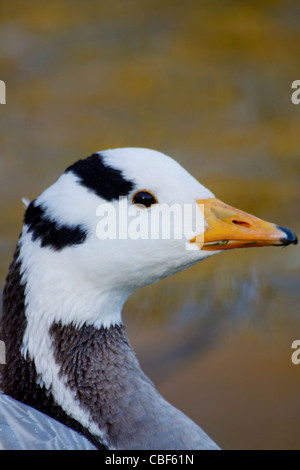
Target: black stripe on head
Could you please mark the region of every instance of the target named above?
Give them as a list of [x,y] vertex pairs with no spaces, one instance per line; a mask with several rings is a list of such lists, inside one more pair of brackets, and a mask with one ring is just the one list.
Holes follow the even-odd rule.
[[123,176],[121,171],[111,167],[103,162],[103,157],[99,154],[94,154],[87,158],[77,161],[66,169],[65,173],[71,172],[78,176],[80,184],[92,191],[105,200],[111,201],[117,199],[121,196],[127,196],[134,186],[132,182],[125,179]]
[[59,224],[49,218],[42,207],[38,205],[37,206],[34,200],[28,207],[25,213],[24,222],[28,226],[28,231],[32,233],[32,237],[33,241],[40,240],[42,247],[50,247],[55,250],[58,251],[66,247],[83,243],[85,241],[87,234],[81,225],[73,226]]

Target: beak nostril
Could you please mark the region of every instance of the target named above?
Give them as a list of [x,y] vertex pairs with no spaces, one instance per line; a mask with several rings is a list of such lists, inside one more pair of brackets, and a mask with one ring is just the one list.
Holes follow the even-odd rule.
[[250,224],[247,222],[234,219],[233,221],[232,219],[232,223],[238,225],[246,227],[250,227]]

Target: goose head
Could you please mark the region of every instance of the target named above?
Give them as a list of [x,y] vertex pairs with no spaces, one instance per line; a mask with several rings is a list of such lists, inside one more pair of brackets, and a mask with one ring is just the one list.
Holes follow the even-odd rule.
[[[57,181],[32,202],[26,210],[24,227],[20,242],[23,269],[27,287],[27,295],[35,299],[41,299],[50,306],[55,305],[55,320],[60,316],[59,312],[64,309],[70,313],[61,314],[60,320],[80,324],[84,322],[107,326],[121,321],[121,309],[128,296],[136,289],[181,271],[212,255],[231,248],[271,245],[285,245],[298,242],[295,236],[290,230],[257,218],[220,201],[173,159],[157,151],[137,148],[125,148],[99,152],[70,166]],[[82,311],[88,312],[82,317]]]

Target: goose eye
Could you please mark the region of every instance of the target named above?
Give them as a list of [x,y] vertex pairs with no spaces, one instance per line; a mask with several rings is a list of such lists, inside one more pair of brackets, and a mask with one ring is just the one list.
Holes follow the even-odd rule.
[[134,204],[143,206],[148,208],[149,207],[152,205],[157,203],[157,201],[156,199],[150,192],[146,191],[140,191],[133,195],[133,197],[132,200]]

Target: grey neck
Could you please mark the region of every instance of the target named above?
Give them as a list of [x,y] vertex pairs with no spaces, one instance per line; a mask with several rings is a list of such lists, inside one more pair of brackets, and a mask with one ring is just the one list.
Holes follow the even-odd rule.
[[82,408],[87,410],[104,435],[108,446],[115,449],[120,448],[125,449],[135,441],[139,448],[147,438],[149,421],[153,408],[151,401],[155,394],[159,396],[151,382],[142,371],[127,337],[124,327],[120,325],[97,329],[89,324],[78,328],[71,325],[64,326],[60,323],[54,323],[49,332],[53,342],[54,357],[60,368],[60,375],[66,379],[66,385],[75,392]]
[[127,337],[123,325],[97,329],[89,325],[77,329],[73,326],[63,326],[58,323],[52,325],[50,332],[53,341],[56,362],[60,365],[60,374],[66,378],[67,385],[75,392],[82,408],[87,410],[104,434],[108,447],[114,449],[193,449],[207,446],[209,439],[197,425],[163,399],[147,376],[142,371]]

